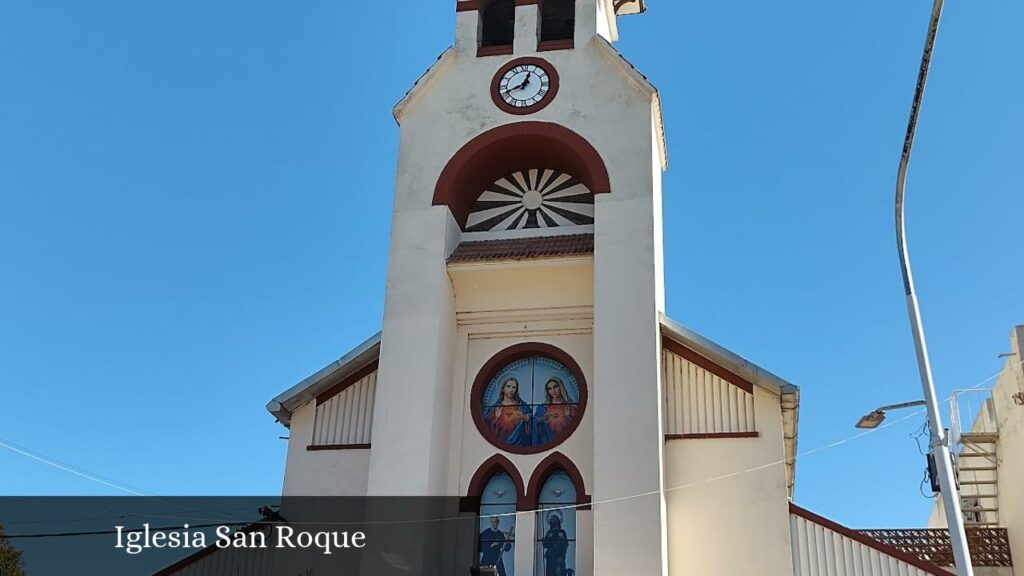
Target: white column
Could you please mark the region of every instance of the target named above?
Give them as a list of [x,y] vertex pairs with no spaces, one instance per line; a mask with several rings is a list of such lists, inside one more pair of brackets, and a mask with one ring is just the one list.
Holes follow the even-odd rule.
[[479,14],[477,10],[470,10],[456,12],[456,30],[455,49],[459,55],[475,57],[479,44]]
[[536,52],[539,39],[539,5],[524,5],[516,7],[514,51],[516,55],[530,54]]
[[450,418],[452,367],[456,337],[454,296],[446,268],[446,259],[458,241],[460,232],[446,207],[438,206],[417,210],[398,211],[396,203],[390,254],[379,371],[374,411],[368,490],[369,496],[445,496]]
[[515,556],[515,575],[527,575],[534,574],[534,570],[536,543],[536,515],[532,513],[517,514],[516,529]]
[[[667,527],[663,487],[663,432],[660,359],[661,261],[661,212],[660,165],[655,158],[651,173],[641,169],[639,176],[613,181],[612,193],[598,196],[596,205],[595,270],[594,365],[595,381],[592,391],[595,424],[594,539],[594,574],[640,574],[652,576],[667,574]],[[633,496],[637,497],[606,504],[600,502]]]
[[576,0],[576,45],[581,46],[596,34],[611,42],[618,40],[616,16],[614,14],[613,2],[609,0]]

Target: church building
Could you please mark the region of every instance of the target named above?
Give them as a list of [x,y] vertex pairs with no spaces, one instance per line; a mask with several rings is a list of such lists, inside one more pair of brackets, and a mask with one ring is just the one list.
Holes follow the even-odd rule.
[[645,0],[458,0],[454,5],[456,40],[393,109],[400,133],[384,315],[380,332],[269,402],[268,411],[290,430],[284,496],[451,496],[480,518],[472,564],[453,573],[510,576],[613,576],[940,575],[949,571],[794,506],[799,388],[665,316],[662,179],[669,160],[659,92],[615,47],[620,17],[642,17]]

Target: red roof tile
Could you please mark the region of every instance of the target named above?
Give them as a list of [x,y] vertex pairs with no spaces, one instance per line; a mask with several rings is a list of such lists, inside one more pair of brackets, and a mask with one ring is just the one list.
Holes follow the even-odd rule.
[[594,249],[594,234],[578,234],[577,235],[551,236],[468,242],[461,243],[448,259],[449,263],[528,259],[546,257],[592,254]]

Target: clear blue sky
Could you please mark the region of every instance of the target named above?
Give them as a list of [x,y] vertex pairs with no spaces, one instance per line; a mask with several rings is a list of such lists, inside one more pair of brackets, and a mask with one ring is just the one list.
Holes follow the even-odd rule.
[[[453,38],[454,2],[127,1],[9,0],[0,3],[0,388],[0,438],[152,494],[279,494],[287,433],[264,411],[265,402],[378,330],[382,311],[397,135],[390,108]],[[920,397],[894,245],[892,202],[894,179],[930,4],[927,0],[708,2],[651,0],[649,14],[622,19],[620,50],[663,91],[671,167],[665,182],[667,289],[670,315],[803,387],[800,448],[811,449],[851,435],[856,418],[876,405]],[[1021,247],[1024,69],[1018,35],[1024,4],[1008,0],[949,1],[909,182],[911,242],[939,387],[944,394],[995,373],[1012,324],[1023,322]],[[797,502],[856,527],[923,525],[931,505],[917,492],[924,462],[908,435],[922,422],[917,419],[799,461]],[[114,494],[112,490],[0,448],[0,494]]]

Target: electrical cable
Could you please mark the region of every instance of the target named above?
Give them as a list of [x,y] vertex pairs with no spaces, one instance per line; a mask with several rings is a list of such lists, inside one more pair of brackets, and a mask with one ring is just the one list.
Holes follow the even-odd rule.
[[[7,539],[34,539],[64,537],[74,537],[118,534],[120,532],[116,530],[105,530],[74,532],[30,534],[21,534],[0,536],[0,541]],[[120,530],[122,534],[141,533],[146,531],[153,532],[181,531],[183,528],[180,526],[168,527],[127,529]],[[250,525],[259,522],[255,521],[252,522],[216,523],[193,525],[188,525],[188,529],[209,528],[224,526]]]
[[0,438],[0,446],[34,460],[66,472],[115,489],[136,496],[148,497],[152,495],[113,481],[105,479],[98,475],[87,472],[59,462],[54,459],[42,456],[20,447]]
[[[584,504],[569,504],[562,506],[551,506],[540,509],[481,515],[465,515],[432,519],[372,521],[290,521],[289,525],[348,525],[359,526],[382,525],[427,524],[456,521],[473,521],[493,517],[509,517],[534,514],[542,511],[567,510],[607,505],[640,498],[655,496],[662,492],[656,490],[643,493],[602,500]],[[791,461],[840,446],[881,430],[894,426],[915,416],[922,414],[922,410],[892,421],[883,425],[814,449],[806,451],[791,459],[782,459],[750,468],[705,479],[697,482],[666,488],[665,492],[682,490],[731,478],[785,464]],[[68,535],[88,535],[92,533],[44,533],[10,536],[6,537],[30,538],[62,537]],[[97,531],[103,534],[113,534],[117,531]],[[161,530],[181,530],[180,526]],[[238,525],[234,524],[213,524],[213,526],[228,525]],[[151,532],[158,530],[150,528]]]
[[[901,418],[887,422],[876,428],[867,430],[846,438],[803,452],[789,459],[782,459],[741,470],[690,483],[642,493],[606,499],[583,504],[575,504],[522,511],[469,516],[465,515],[452,517],[421,520],[368,522],[354,521],[293,521],[288,524],[301,525],[376,525],[426,524],[441,522],[477,520],[487,517],[508,517],[539,513],[545,511],[590,508],[687,489],[751,473],[797,461],[808,456],[838,447],[924,414],[927,410],[920,410],[908,414]],[[86,535],[82,533],[54,533],[52,534],[34,534],[6,536],[8,538],[33,538],[60,537],[64,535]],[[981,381],[968,389],[978,388],[1003,374],[1000,372]],[[232,525],[239,525],[243,523],[222,523],[211,526]],[[107,534],[117,533],[109,531],[98,531]],[[200,524],[193,527],[208,527]],[[1024,360],[1017,364],[1024,365]],[[170,529],[181,530],[176,527]]]

